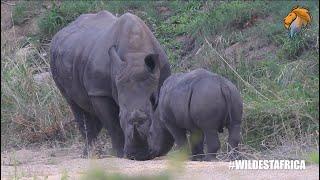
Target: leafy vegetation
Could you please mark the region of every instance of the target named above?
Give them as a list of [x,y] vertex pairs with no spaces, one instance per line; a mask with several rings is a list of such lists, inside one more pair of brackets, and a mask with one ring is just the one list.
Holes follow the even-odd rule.
[[166,180],[173,179],[167,174],[162,174],[155,176],[134,176],[132,177],[124,175],[117,173],[106,173],[104,169],[97,167],[95,168],[93,168],[90,170],[84,175],[83,175],[81,179],[86,180],[96,179],[97,180],[103,180],[107,179],[114,180]]
[[15,6],[14,5],[14,10],[12,15],[12,19],[14,23],[18,25],[23,24],[25,21],[29,20],[38,13],[39,13],[40,3],[36,1],[32,1],[26,2],[27,1],[22,1]]
[[[40,32],[36,38],[41,39],[40,43],[50,39],[55,33],[83,13],[93,13],[104,9],[119,15],[129,11],[141,17],[151,29],[168,54],[173,72],[183,72],[201,67],[222,75],[233,81],[241,91],[244,99],[243,138],[243,144],[258,150],[272,149],[292,141],[296,141],[317,150],[319,127],[319,27],[319,1],[294,2],[282,1],[273,2],[267,1],[195,2],[168,1],[160,2],[132,1],[125,2],[118,1],[62,1],[60,5],[52,1],[52,7],[37,15]],[[34,53],[29,53],[22,56],[16,55],[21,48],[16,47],[16,54],[10,54],[2,46],[1,65],[2,69],[1,114],[2,139],[1,150],[5,146],[31,142],[22,138],[27,131],[38,132],[62,121],[71,116],[66,104],[52,82],[46,85],[37,85],[32,78],[34,74],[48,70],[48,58],[40,56],[43,50],[48,52],[41,44],[39,48],[33,41],[25,41]],[[309,7],[313,18],[311,26],[305,29],[295,39],[290,39],[281,21],[295,5],[299,5]],[[18,24],[26,18],[25,4],[30,4],[30,1],[20,1],[14,10],[14,21]],[[21,118],[30,125],[19,123]],[[64,137],[69,137],[76,134],[72,133]]]
[[40,17],[39,22],[38,24],[41,31],[42,35],[51,37],[52,36],[59,30],[66,25],[77,18],[79,16],[84,13],[95,12],[99,11],[97,2],[83,1],[65,1],[61,5],[57,6],[54,2],[52,9],[48,11],[46,11],[44,15]]
[[319,152],[312,152],[311,154],[310,152],[309,158],[309,162],[317,164],[319,164]]

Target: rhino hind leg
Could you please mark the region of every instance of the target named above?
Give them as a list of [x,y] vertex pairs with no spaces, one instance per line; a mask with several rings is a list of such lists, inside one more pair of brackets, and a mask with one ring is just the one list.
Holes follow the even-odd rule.
[[203,144],[204,140],[203,133],[201,131],[191,132],[191,149],[192,155],[191,160],[196,161],[202,161],[204,158]]
[[228,139],[228,147],[230,158],[230,160],[234,160],[239,158],[238,147],[238,145],[240,141],[240,133],[241,129],[240,125],[234,125],[230,127],[228,131],[229,134]]
[[214,130],[204,130],[205,142],[207,145],[207,152],[206,156],[204,160],[208,161],[215,160],[216,160],[216,154],[220,147],[220,143],[218,133],[218,131]]

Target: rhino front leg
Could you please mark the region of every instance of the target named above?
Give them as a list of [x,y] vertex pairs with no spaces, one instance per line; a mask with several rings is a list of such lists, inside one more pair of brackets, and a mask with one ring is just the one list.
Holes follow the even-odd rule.
[[75,119],[78,124],[79,129],[82,136],[85,140],[85,148],[84,148],[82,157],[90,157],[95,149],[94,150],[95,145],[95,141],[98,135],[102,128],[102,125],[100,121],[95,116],[90,114],[82,109],[72,101],[68,99],[68,102],[74,115]]
[[233,160],[237,159],[239,157],[238,150],[238,145],[240,141],[240,133],[241,129],[240,125],[231,125],[229,129],[228,130],[229,135],[228,138],[228,149],[230,153],[230,159]]
[[101,131],[102,127],[101,123],[97,117],[87,112],[77,105],[68,95],[58,79],[58,77],[56,73],[56,68],[52,68],[51,67],[52,71],[53,78],[57,86],[61,93],[65,98],[70,107],[73,114],[78,125],[80,132],[82,136],[86,141],[84,150],[82,156],[83,157],[87,157],[90,155],[90,151],[91,147],[95,144],[94,142],[100,131]]
[[208,153],[205,158],[206,161],[216,160],[216,154],[220,147],[220,143],[218,134],[217,130],[204,130],[205,140],[205,141],[207,145],[207,153]]
[[119,109],[118,107],[112,98],[106,97],[91,97],[91,101],[94,108],[95,112],[102,123],[107,130],[111,137],[113,150],[116,152],[117,157],[123,157],[124,139],[124,135],[122,130],[120,126],[119,117]]

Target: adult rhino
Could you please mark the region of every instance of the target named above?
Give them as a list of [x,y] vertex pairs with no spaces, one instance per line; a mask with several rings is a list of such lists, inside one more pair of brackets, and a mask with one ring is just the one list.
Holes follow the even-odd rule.
[[170,68],[166,54],[152,33],[143,21],[135,15],[127,13],[117,17],[106,11],[101,11],[96,14],[84,14],[79,17],[73,22],[58,32],[53,38],[51,44],[51,69],[54,80],[58,88],[69,104],[81,131],[82,136],[89,140],[83,153],[87,156],[89,147],[94,144],[94,141],[102,127],[106,128],[112,139],[112,146],[118,157],[123,157],[124,153],[129,159],[144,160],[148,158],[147,134],[150,124],[150,109],[156,100],[157,95],[163,82],[170,74]]

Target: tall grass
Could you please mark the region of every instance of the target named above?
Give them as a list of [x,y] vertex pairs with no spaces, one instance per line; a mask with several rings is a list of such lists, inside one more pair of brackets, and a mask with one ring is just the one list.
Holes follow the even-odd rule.
[[49,139],[54,140],[59,138],[70,138],[73,132],[72,130],[64,131],[65,123],[63,122],[71,121],[70,111],[65,101],[60,94],[54,84],[51,78],[43,82],[36,82],[33,75],[48,71],[48,59],[43,57],[37,49],[31,45],[28,46],[23,48],[16,47],[16,50],[14,54],[6,54],[7,50],[2,49],[1,67],[2,69],[1,74],[2,78],[1,83],[1,102],[2,106],[1,111],[1,150],[3,150],[4,145],[14,147],[22,147],[31,142],[41,142]]
[[318,141],[317,139],[318,135],[319,125],[318,121],[319,117],[318,111],[319,109],[319,82],[318,73],[319,63],[317,57],[313,55],[312,59],[305,60],[304,58],[285,64],[276,60],[263,61],[259,62],[247,62],[243,59],[239,59],[240,63],[233,66],[242,78],[268,99],[263,98],[250,87],[246,86],[219,58],[216,53],[207,48],[202,53],[197,56],[196,60],[211,58],[211,64],[205,64],[205,68],[229,78],[240,88],[244,101],[243,134],[243,143],[259,149],[271,149],[280,145],[284,145],[289,141],[297,141],[307,143],[306,139],[313,141],[309,144],[317,145]]

